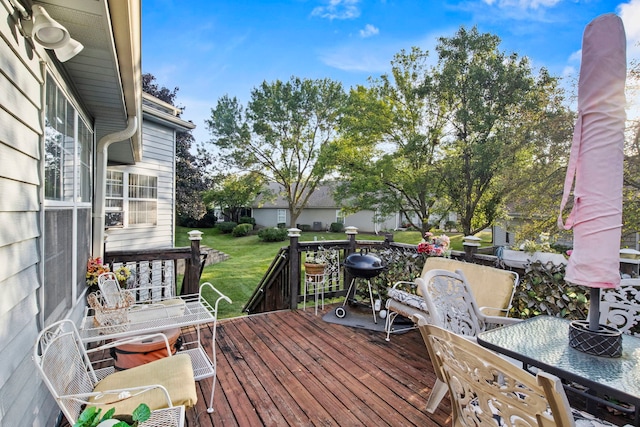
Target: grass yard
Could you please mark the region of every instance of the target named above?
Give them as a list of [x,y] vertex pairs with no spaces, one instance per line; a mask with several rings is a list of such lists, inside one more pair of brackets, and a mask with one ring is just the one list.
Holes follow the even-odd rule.
[[[244,314],[242,310],[244,305],[248,300],[281,247],[288,246],[288,241],[267,243],[263,242],[255,235],[237,238],[229,234],[221,234],[218,229],[200,229],[203,233],[201,244],[221,251],[229,255],[227,261],[205,267],[200,282],[210,282],[220,291],[232,300],[233,304],[229,305],[224,301],[220,303],[219,312],[219,318],[237,317]],[[314,232],[303,232],[299,241],[328,240],[347,240],[346,233]],[[401,243],[416,244],[421,241],[421,234],[416,231],[401,231],[394,233],[394,240]],[[175,243],[177,247],[191,246],[187,234],[192,228],[177,227]],[[452,250],[462,250],[462,234],[451,234]],[[384,235],[358,234],[357,240],[384,240]],[[482,233],[478,235],[483,239],[483,244],[490,243],[491,237],[490,233]]]

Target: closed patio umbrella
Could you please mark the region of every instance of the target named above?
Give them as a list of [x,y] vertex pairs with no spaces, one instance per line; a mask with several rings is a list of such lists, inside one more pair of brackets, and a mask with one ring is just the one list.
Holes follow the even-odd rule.
[[[626,40],[622,19],[614,14],[606,14],[598,17],[588,24],[583,34],[582,57],[578,88],[578,111],[558,221],[559,226],[567,230],[573,228],[573,250],[566,269],[565,281],[592,288],[589,315],[589,330],[598,330],[599,304],[599,289],[616,287],[620,284],[619,262],[622,216],[623,156],[625,116]],[[573,207],[564,222],[563,212],[573,187]]]

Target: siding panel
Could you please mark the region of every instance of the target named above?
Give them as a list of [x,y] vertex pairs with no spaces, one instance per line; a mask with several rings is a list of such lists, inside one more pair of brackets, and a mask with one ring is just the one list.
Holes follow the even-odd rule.
[[[7,179],[0,176],[0,193],[3,197],[0,197],[0,211],[16,212],[25,211],[38,211],[39,207],[38,198],[38,187],[34,185]],[[0,174],[4,173],[6,171],[2,171]]]
[[39,260],[38,256],[39,252],[37,243],[35,239],[31,239],[6,246],[0,247],[0,259],[4,260],[5,262],[2,269],[0,269],[0,282],[7,278],[12,276],[32,266],[37,264]]
[[27,127],[6,111],[0,108],[0,142],[1,142],[18,150],[33,158],[39,159],[39,134],[35,131]]
[[39,171],[38,162],[36,159],[27,156],[4,144],[0,144],[0,170],[3,176],[11,179],[37,185],[39,184],[38,169]]
[[40,116],[38,106],[25,98],[23,93],[14,86],[12,82],[7,79],[3,74],[0,74],[0,93],[2,93],[4,98],[4,102],[12,107],[9,112],[23,121],[32,129],[40,129],[39,120]]
[[23,240],[31,239],[39,237],[38,216],[37,212],[22,213],[20,212],[4,212],[0,211],[0,223],[5,225],[0,233],[0,246],[4,246],[16,242]]

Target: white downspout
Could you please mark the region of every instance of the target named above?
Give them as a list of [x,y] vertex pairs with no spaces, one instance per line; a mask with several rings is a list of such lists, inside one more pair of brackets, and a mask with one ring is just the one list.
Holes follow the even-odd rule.
[[92,256],[103,258],[104,254],[105,207],[106,203],[105,197],[106,191],[106,184],[108,153],[109,146],[113,143],[122,141],[130,138],[136,133],[138,126],[138,120],[137,116],[130,116],[127,121],[127,127],[123,130],[106,135],[101,138],[97,145],[96,154],[96,178],[93,219],[93,239]]

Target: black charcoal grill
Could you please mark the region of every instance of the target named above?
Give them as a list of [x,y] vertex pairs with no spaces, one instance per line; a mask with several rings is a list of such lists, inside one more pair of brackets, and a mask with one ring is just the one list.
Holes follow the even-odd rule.
[[355,253],[350,255],[345,259],[344,264],[345,269],[353,276],[356,278],[360,278],[369,279],[375,277],[387,268],[382,263],[382,261],[376,256],[371,254]]
[[359,253],[353,253],[346,258],[343,264],[348,273],[353,276],[347,292],[347,296],[342,306],[336,308],[335,313],[337,317],[344,318],[346,314],[345,306],[348,300],[357,279],[366,279],[367,282],[374,323],[378,323],[375,311],[372,289],[370,279],[379,275],[387,268],[377,256],[362,251]]

